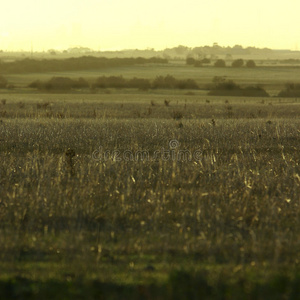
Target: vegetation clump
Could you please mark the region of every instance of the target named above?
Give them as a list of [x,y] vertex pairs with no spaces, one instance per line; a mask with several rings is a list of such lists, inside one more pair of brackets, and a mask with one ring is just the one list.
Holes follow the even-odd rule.
[[246,64],[246,67],[251,68],[257,67],[256,66],[256,62],[255,64],[254,60],[248,60]]
[[236,59],[238,60],[234,60],[232,63],[232,67],[237,68],[243,67],[244,63],[244,60],[242,59]]
[[34,88],[42,90],[49,90],[47,91],[56,90],[67,90],[76,89],[89,88],[89,84],[85,79],[81,78],[77,80],[66,77],[52,77],[51,79],[45,82],[43,82],[39,80],[32,82],[28,87],[30,88]]
[[168,59],[158,58],[160,57],[144,58],[140,57],[136,58],[109,58],[103,57],[85,56],[75,58],[75,57],[64,59],[44,59],[40,60],[29,58],[27,58],[10,62],[5,62],[1,63],[1,72],[6,73],[24,73],[47,72],[75,71],[86,70],[92,70],[101,69],[109,67],[115,67],[130,66],[148,64],[153,63],[164,64],[168,63]]
[[214,64],[215,67],[221,68],[226,67],[226,64],[224,60],[222,59],[218,59]]
[[[95,82],[91,86],[91,88],[94,90],[98,88],[104,89],[109,88],[115,88],[119,89],[126,88],[136,88],[141,90],[156,89],[197,89],[199,88],[195,80],[191,79],[177,79],[170,75],[164,76],[158,76],[152,81],[148,79],[140,78],[135,77],[130,79],[126,79],[122,76],[102,76],[97,78]],[[49,90],[47,91],[56,90],[62,91],[61,90],[82,89],[89,88],[90,85],[86,79],[80,78],[77,80],[66,77],[52,77],[49,81],[43,82],[39,80],[35,81],[28,85],[28,87],[43,90]]]
[[228,96],[237,96],[258,97],[268,97],[269,95],[263,88],[257,85],[255,86],[248,86],[244,88],[243,88],[237,84],[232,80],[226,79],[222,77],[215,77],[213,80],[213,84],[209,93],[208,92],[209,95]]
[[300,83],[286,83],[285,88],[279,92],[278,97],[300,97]]
[[207,58],[204,58],[200,60],[198,59],[196,59],[192,57],[187,57],[186,59],[186,63],[187,65],[191,65],[197,67],[201,67],[205,64],[210,64],[211,62],[211,60]]
[[159,89],[157,88],[166,89],[198,89],[198,86],[194,79],[183,79],[179,80],[170,75],[166,75],[168,76],[157,76],[154,80],[151,85],[153,89]]

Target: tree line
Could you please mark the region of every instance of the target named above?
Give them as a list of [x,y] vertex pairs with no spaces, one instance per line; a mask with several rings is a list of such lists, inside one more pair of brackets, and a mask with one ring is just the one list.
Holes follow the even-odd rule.
[[72,71],[90,70],[111,67],[119,67],[154,63],[165,64],[169,61],[166,59],[156,57],[148,58],[144,58],[140,57],[136,58],[109,58],[103,57],[85,56],[77,58],[57,59],[44,59],[40,60],[28,58],[23,59],[10,62],[0,62],[0,73],[4,74],[19,73],[30,73],[49,72]]
[[[231,67],[238,68],[245,66],[249,68],[253,68],[256,67],[256,63],[252,60],[248,60],[246,63],[243,59],[236,59],[231,63]],[[196,67],[201,67],[206,64],[210,64],[211,62],[211,60],[206,58],[199,60],[196,59],[192,57],[187,57],[186,60],[186,64],[188,65],[192,65]],[[221,59],[219,59],[215,61],[214,66],[217,67],[221,68],[222,67],[226,67],[226,63],[225,60]]]
[[[46,91],[69,91],[73,89],[90,89],[94,90],[98,89],[115,88],[119,89],[126,88],[130,88],[143,90],[156,89],[200,89],[200,88],[194,79],[177,79],[170,75],[158,76],[153,80],[135,77],[133,78],[127,79],[122,76],[99,76],[94,82],[90,82],[83,78],[73,79],[66,77],[53,77],[46,81],[37,80],[29,84],[27,88],[31,88]],[[266,97],[270,95],[259,85],[243,87],[240,86],[233,81],[221,76],[215,76],[213,79],[211,84],[207,85],[205,89],[209,90],[208,95],[229,96],[247,96]],[[290,82],[285,84],[285,88],[279,92],[278,97],[300,97],[300,83],[294,83]],[[0,75],[0,89],[5,89],[14,88],[14,85],[8,82],[8,81],[4,76]]]
[[177,79],[170,75],[164,76],[158,76],[153,80],[143,78],[139,78],[135,77],[130,79],[127,79],[122,76],[102,76],[97,78],[93,83],[89,83],[85,78],[73,79],[66,77],[53,77],[47,81],[42,81],[38,80],[31,83],[28,87],[43,90],[61,90],[80,89],[89,88],[94,89],[117,88],[136,88],[141,90],[156,89],[199,89],[199,88],[195,80],[191,79]]

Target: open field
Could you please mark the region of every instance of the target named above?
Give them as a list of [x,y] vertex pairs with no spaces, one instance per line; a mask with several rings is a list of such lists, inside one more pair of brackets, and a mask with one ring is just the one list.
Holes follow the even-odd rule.
[[[197,93],[187,96],[186,92],[158,91],[154,93],[111,90],[109,94],[32,94],[0,94],[0,188],[1,192],[0,223],[0,293],[3,298],[30,299],[67,299],[71,298],[100,299],[225,299],[299,299],[300,264],[300,151],[300,104],[297,99],[216,97],[210,97]],[[192,68],[195,73],[209,70]],[[182,76],[195,77],[177,72]]]

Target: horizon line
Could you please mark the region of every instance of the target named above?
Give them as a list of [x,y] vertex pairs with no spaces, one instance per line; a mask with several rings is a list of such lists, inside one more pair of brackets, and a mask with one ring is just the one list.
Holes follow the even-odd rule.
[[172,49],[180,47],[185,47],[191,49],[204,47],[208,47],[213,48],[213,47],[228,48],[233,48],[237,46],[243,47],[241,49],[255,48],[259,50],[266,50],[264,49],[275,51],[282,51],[299,52],[298,48],[294,50],[286,48],[285,49],[281,48],[258,47],[254,46],[244,46],[237,44],[233,46],[222,46],[217,43],[213,43],[213,45],[189,46],[184,45],[180,44],[176,46],[172,46],[159,49],[153,47],[139,48],[108,48],[100,49],[102,48],[96,49],[91,47],[79,45],[70,46],[65,48],[63,47],[52,47],[46,50],[38,50],[34,51],[33,48],[34,48],[32,42],[30,49],[24,50],[26,49],[11,50],[13,49],[0,49],[0,53],[27,53],[27,52],[32,53],[43,53],[51,51],[51,50],[55,51],[60,52],[66,51],[78,48],[86,49],[92,52],[111,52],[134,51],[147,51],[160,52],[164,51],[168,49]]

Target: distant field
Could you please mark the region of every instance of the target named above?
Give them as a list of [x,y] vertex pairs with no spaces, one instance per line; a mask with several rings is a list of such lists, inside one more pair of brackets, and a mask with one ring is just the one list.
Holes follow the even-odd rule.
[[[27,118],[31,119],[40,118],[63,118],[122,119],[176,119],[176,114],[180,114],[182,119],[206,119],[210,118],[231,119],[291,118],[298,118],[300,111],[300,99],[280,98],[227,97],[207,96],[200,92],[189,95],[186,94],[187,91],[179,91],[159,90],[152,92],[138,92],[135,90],[125,90],[123,91],[111,89],[110,93],[92,94],[4,94],[0,94],[0,115],[0,119],[13,118]],[[168,106],[164,102],[168,101]],[[5,105],[1,104],[4,100]]]
[[117,68],[110,68],[92,71],[75,72],[39,73],[26,75],[20,74],[6,76],[10,83],[14,84],[18,87],[24,87],[36,80],[46,80],[54,76],[64,76],[74,78],[82,77],[92,81],[101,76],[123,76],[126,78],[141,77],[139,78],[153,79],[157,76],[164,76],[169,74],[179,79],[185,79],[190,78],[196,80],[199,86],[203,87],[212,81],[215,76],[225,76],[229,79],[233,80],[239,84],[244,85],[253,85],[260,84],[272,95],[277,95],[286,82],[297,82],[298,78],[300,78],[300,68],[291,66],[259,66],[255,68],[233,68],[229,67],[225,68],[205,67],[196,68],[192,66],[188,66],[183,62],[172,62],[165,65],[158,65],[136,66]]

